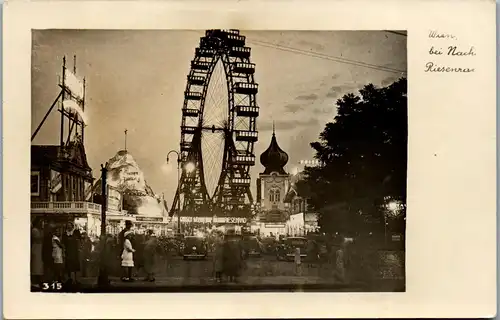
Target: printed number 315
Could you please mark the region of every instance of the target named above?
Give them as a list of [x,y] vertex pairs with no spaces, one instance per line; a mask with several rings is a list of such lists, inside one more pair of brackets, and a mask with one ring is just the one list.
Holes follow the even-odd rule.
[[62,283],[58,282],[55,282],[51,283],[43,283],[43,290],[50,290],[48,289],[57,290],[61,290],[62,288]]

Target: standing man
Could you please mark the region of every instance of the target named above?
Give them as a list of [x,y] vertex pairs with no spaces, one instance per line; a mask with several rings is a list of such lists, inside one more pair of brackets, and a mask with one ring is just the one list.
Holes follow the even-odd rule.
[[67,223],[65,232],[62,234],[62,238],[60,240],[63,246],[64,256],[64,271],[68,278],[68,284],[77,284],[77,273],[80,272],[80,256],[81,236],[80,232],[76,227],[74,223],[70,221]]
[[154,270],[156,262],[156,258],[158,247],[158,242],[156,237],[154,234],[153,230],[147,230],[147,236],[146,241],[144,245],[143,255],[144,255],[143,259],[144,267],[147,275],[145,281],[155,282],[155,275]]

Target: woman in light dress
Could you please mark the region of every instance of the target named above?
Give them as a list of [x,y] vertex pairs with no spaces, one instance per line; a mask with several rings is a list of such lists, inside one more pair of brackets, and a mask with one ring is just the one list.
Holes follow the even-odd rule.
[[132,271],[134,266],[134,259],[133,255],[135,251],[136,250],[132,247],[131,238],[134,232],[130,231],[128,231],[124,233],[124,244],[122,253],[121,257],[122,261],[122,268],[123,266],[125,272],[123,273],[127,276],[122,277],[122,281],[133,281],[132,275]]
[[155,274],[154,270],[156,263],[156,258],[158,247],[158,240],[154,234],[153,230],[148,230],[146,241],[144,247],[143,253],[144,255],[143,259],[144,269],[147,275],[144,281],[155,282]]
[[64,265],[64,248],[61,239],[62,233],[62,229],[58,228],[52,237],[52,256],[54,264],[54,280],[62,283],[63,279]]

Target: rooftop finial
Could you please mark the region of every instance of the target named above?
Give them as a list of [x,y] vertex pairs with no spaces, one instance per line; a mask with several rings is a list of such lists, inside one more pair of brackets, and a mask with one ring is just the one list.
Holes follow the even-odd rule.
[[128,130],[126,129],[124,130],[125,138],[125,151],[127,151],[127,134]]
[[273,136],[275,136],[275,123],[273,119]]

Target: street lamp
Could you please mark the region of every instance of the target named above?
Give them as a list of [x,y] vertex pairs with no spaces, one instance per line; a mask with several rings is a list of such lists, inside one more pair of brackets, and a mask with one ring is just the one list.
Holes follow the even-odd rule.
[[192,173],[196,168],[195,164],[193,162],[190,162],[186,163],[186,164],[184,168],[187,173]]
[[108,162],[104,165],[101,164],[101,227],[100,244],[101,248],[100,255],[99,271],[98,280],[98,284],[100,287],[109,285],[109,276],[108,269],[105,263],[105,256],[107,243],[106,220],[107,207],[108,197],[107,188],[108,184],[107,184]]
[[[180,186],[180,165],[181,161],[180,154],[178,151],[172,150],[168,152],[166,159],[167,165],[169,162],[169,158],[170,154],[175,153],[177,156],[177,175],[178,189]],[[180,213],[181,209],[180,204],[180,193],[177,202],[178,206],[178,211],[177,215],[178,221],[178,233],[181,233],[181,228]],[[177,190],[180,192],[179,189]]]
[[385,243],[387,246],[387,237],[388,215],[392,218],[397,217],[400,213],[399,211],[400,205],[397,201],[393,200],[386,204],[386,209],[384,213],[384,231]]
[[387,204],[387,208],[391,213],[395,213],[398,208],[398,205],[396,201],[392,201]]

